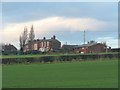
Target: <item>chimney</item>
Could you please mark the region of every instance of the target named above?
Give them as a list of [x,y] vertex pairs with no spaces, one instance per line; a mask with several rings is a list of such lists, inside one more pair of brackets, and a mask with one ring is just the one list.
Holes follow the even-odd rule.
[[57,36],[53,35],[53,39],[56,39],[56,37]]
[[47,38],[43,37],[43,41],[44,40]]
[[39,41],[39,39],[36,40]]

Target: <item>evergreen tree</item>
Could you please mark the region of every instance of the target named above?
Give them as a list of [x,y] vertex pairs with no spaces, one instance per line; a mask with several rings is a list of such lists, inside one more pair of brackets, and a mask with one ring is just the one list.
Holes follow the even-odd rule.
[[33,41],[35,37],[33,25],[32,25],[29,35],[29,41],[33,42],[31,41]]
[[29,48],[32,52],[33,48],[33,42],[35,37],[33,25],[32,24],[29,35],[29,41],[28,39],[29,44]]

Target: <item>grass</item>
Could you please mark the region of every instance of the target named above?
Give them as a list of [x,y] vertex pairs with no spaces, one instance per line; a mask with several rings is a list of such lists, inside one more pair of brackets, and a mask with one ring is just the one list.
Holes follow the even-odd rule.
[[0,89],[2,89],[2,65],[0,63]]
[[105,60],[103,61],[94,61],[76,62],[69,62],[59,63],[43,64],[37,63],[25,65],[26,64],[3,65],[2,70],[3,68],[3,84],[2,82],[3,88],[113,88],[118,87],[118,60]]

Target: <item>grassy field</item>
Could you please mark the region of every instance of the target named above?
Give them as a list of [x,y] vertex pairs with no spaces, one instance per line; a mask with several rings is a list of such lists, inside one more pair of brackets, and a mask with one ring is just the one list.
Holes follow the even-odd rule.
[[55,63],[46,64],[34,63],[25,65],[25,64],[4,65],[3,66],[3,84],[2,82],[3,88],[113,88],[118,86],[118,60],[106,60],[104,61],[93,61],[77,62],[73,62]]
[[2,65],[0,63],[0,89],[2,89]]

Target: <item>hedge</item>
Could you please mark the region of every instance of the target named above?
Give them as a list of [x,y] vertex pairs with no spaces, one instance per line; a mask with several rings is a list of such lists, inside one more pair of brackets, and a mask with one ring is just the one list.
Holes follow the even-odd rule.
[[107,59],[118,58],[119,55],[117,53],[115,54],[86,54],[88,55],[84,54],[81,54],[77,55],[79,54],[75,55],[76,54],[72,55],[66,55],[54,56],[50,55],[52,56],[47,56],[35,57],[31,57],[27,58],[29,57],[15,58],[3,58],[2,60],[2,64],[6,64],[17,63],[26,63],[41,62],[54,62],[58,61],[56,62],[61,61],[71,61],[76,60],[77,61],[86,60],[90,60],[103,59]]

